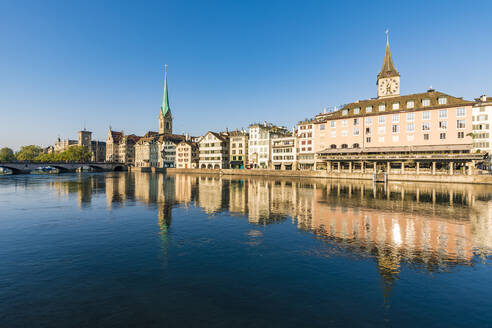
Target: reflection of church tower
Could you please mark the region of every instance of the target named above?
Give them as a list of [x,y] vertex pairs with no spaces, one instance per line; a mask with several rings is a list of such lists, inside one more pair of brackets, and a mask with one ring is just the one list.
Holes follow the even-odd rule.
[[161,233],[166,233],[169,228],[171,224],[172,218],[172,205],[168,204],[161,204],[159,205],[158,206],[158,223],[160,227]]
[[386,47],[385,54],[382,67],[380,72],[377,77],[377,85],[378,89],[377,92],[378,98],[394,97],[400,95],[400,75],[395,68],[393,62],[389,45],[388,32],[387,30],[387,42]]
[[169,103],[168,95],[167,78],[167,65],[165,65],[165,76],[164,87],[163,100],[160,113],[159,116],[159,132],[160,134],[167,133],[172,133],[172,117],[170,108]]

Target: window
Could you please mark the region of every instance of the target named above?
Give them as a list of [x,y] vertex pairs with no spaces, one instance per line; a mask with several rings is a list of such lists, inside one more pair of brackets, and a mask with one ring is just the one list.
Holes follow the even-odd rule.
[[459,139],[463,139],[464,137],[464,132],[458,132],[457,138],[458,137]]
[[446,139],[446,133],[440,133],[440,138],[441,140]]
[[438,103],[441,105],[443,105],[447,104],[447,98],[445,97],[439,97],[438,99]]
[[331,128],[335,128],[336,126],[336,121],[330,121],[330,126]]
[[380,126],[382,127],[378,127],[378,134],[385,134],[386,132],[385,128],[387,127],[384,126]]
[[366,142],[369,143],[371,142],[371,137],[366,137]]
[[383,143],[385,140],[384,136],[380,136],[379,138],[378,136],[378,142]]
[[429,111],[426,111],[422,112],[422,119],[425,120],[429,120],[430,118],[430,113]]
[[429,131],[430,129],[430,124],[429,122],[426,122],[422,123],[422,130],[425,131]]
[[347,109],[343,109],[345,110],[342,110],[342,115],[346,116],[348,114],[348,110]]
[[447,121],[440,121],[439,124],[439,128],[441,129],[445,129],[443,130],[447,129]]
[[367,125],[371,125],[372,123],[372,118],[370,117],[366,117],[365,120],[365,124]]
[[348,125],[348,121],[346,120],[342,120],[342,127],[347,127]]
[[414,113],[407,113],[406,116],[406,120],[409,121],[414,121],[414,115],[415,117]]
[[430,106],[430,99],[425,98],[427,99],[422,99],[422,106],[426,107]]
[[354,127],[355,126],[359,125],[360,121],[360,119],[358,118],[354,118],[353,123]]
[[371,113],[373,108],[372,106],[367,106],[366,109],[366,113]]
[[414,102],[413,100],[409,100],[408,102],[407,100],[407,105],[405,106],[409,109],[414,108]]
[[423,137],[424,140],[429,140],[429,134],[424,134]]
[[325,130],[325,124],[321,124],[319,129],[321,130]]
[[406,128],[407,132],[414,132],[414,123],[407,123],[407,127]]
[[392,133],[398,133],[400,132],[399,125],[392,125]]
[[466,112],[465,108],[461,107],[462,108],[456,108],[456,115],[457,117],[461,117],[465,116],[465,110]]
[[332,149],[336,149],[337,148],[336,144],[331,144],[330,148]]
[[332,138],[336,138],[336,130],[332,130],[331,132],[330,130],[330,135]]
[[383,111],[385,111],[385,104],[380,104],[378,107],[380,112]]
[[392,141],[394,142],[398,142],[399,140],[399,136],[398,135],[394,135],[393,137],[392,135]]
[[444,110],[439,110],[439,117],[440,119],[444,119],[447,118],[447,109],[442,109]]
[[379,116],[378,119],[378,123],[381,124],[385,124],[386,120],[385,116]]
[[396,102],[392,104],[392,109],[394,110],[398,110],[399,108],[399,104],[400,103]]
[[358,136],[360,131],[359,130],[358,126],[357,128],[356,126],[353,130],[353,134],[354,136]]
[[366,127],[366,134],[369,135],[371,134],[372,130],[370,127]]
[[353,112],[354,110],[354,114],[359,114],[360,110],[360,108],[354,108]]
[[399,123],[400,121],[400,115],[398,114],[393,114],[392,117],[392,123]]
[[464,129],[465,127],[465,120],[457,120],[457,129]]
[[413,141],[414,139],[414,135],[407,135],[407,141]]
[[342,143],[341,148],[345,149],[349,147],[348,146],[347,144],[343,144]]
[[348,135],[348,131],[346,130],[342,130],[341,132],[341,136],[347,136]]
[[359,144],[358,143],[354,143],[352,147],[353,148],[359,148]]

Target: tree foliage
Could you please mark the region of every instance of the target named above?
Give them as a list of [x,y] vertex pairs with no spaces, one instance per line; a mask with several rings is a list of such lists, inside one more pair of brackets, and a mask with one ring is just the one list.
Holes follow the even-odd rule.
[[0,162],[7,162],[16,160],[13,150],[7,147],[3,147],[5,148],[0,149]]
[[43,154],[38,155],[34,160],[37,162],[42,162],[46,163],[51,162],[87,162],[91,160],[92,153],[84,146],[73,145],[66,150],[62,152],[57,153]]
[[26,146],[22,146],[20,150],[15,155],[16,159],[20,161],[33,161],[36,157],[42,153],[42,148],[38,146],[34,145],[30,145]]

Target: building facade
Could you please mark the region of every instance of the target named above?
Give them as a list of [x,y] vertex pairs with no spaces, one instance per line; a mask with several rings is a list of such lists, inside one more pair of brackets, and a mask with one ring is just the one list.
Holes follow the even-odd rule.
[[221,134],[209,131],[202,137],[198,143],[199,147],[199,168],[216,169],[222,169],[229,168],[229,136],[226,134]]
[[[472,102],[431,89],[426,92],[400,96],[400,76],[394,66],[388,42],[387,44],[382,68],[377,77],[377,98],[357,101],[346,105],[336,112],[318,115],[315,119],[314,149],[322,149],[317,152],[319,158],[331,169],[334,163],[338,166],[348,166],[351,171],[357,164],[363,171],[366,163],[373,167],[373,162],[368,160],[378,154],[385,154],[383,170],[389,170],[392,164],[400,166],[403,171],[406,163],[415,169],[416,161],[408,161],[409,153],[416,157],[433,154],[449,154],[447,161],[425,161],[416,165],[429,166],[448,169],[462,168],[473,158],[464,154],[470,154],[472,146]],[[460,159],[453,162],[453,157]]]
[[297,130],[297,153],[298,169],[303,170],[311,170],[315,169],[315,151],[313,141],[314,128],[314,124],[313,120],[306,120],[306,121],[298,123]]
[[246,131],[233,131],[229,133],[230,152],[229,157],[230,160],[229,167],[235,169],[242,169],[247,167],[248,163],[248,146],[249,136]]
[[284,137],[277,136],[273,137],[271,143],[271,151],[272,165],[273,169],[278,170],[296,170],[298,165],[297,160],[297,150],[299,147],[297,144],[297,139],[295,134],[290,136],[282,136]]
[[473,139],[473,152],[482,152],[488,154],[488,160],[484,162],[484,169],[491,171],[492,169],[492,135],[491,131],[492,123],[492,97],[487,97],[485,94],[480,97],[475,99],[476,102],[472,110],[473,116],[472,115],[473,129],[472,133]]
[[177,145],[176,152],[176,163],[175,168],[198,168],[199,164],[199,151],[198,144],[187,140],[181,142]]
[[135,165],[135,145],[141,137],[133,134],[129,135],[125,135],[123,132],[113,131],[112,132],[111,127],[108,131],[108,134],[106,142],[106,162],[112,162],[123,163],[131,166]]
[[249,139],[248,156],[249,168],[262,168],[266,169],[271,167],[271,139],[275,136],[279,137],[288,135],[288,130],[284,127],[279,127],[265,121],[263,124],[258,123],[249,125]]

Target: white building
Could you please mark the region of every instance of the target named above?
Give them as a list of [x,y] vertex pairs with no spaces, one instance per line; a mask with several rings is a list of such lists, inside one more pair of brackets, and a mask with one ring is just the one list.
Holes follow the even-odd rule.
[[296,138],[294,134],[293,136],[289,136],[281,137],[276,136],[272,138],[271,145],[271,151],[272,165],[274,169],[279,170],[297,170],[297,157],[296,155],[297,151]]
[[262,124],[251,124],[249,127],[249,136],[248,159],[250,168],[269,168],[271,165],[271,139],[275,136],[284,136],[289,134],[285,127],[279,127],[266,122]]
[[473,107],[472,112],[473,132],[473,152],[485,152],[489,154],[489,162],[488,169],[490,169],[492,164],[490,161],[492,153],[492,135],[491,131],[492,123],[492,97],[488,97],[483,94],[480,98],[476,98],[476,103]]
[[308,120],[303,122],[299,122],[297,129],[297,152],[298,168],[302,170],[310,170],[314,169],[315,159],[315,151],[313,143],[313,129],[314,125],[312,120]]
[[227,134],[221,134],[209,131],[200,139],[198,143],[199,147],[199,168],[216,169],[223,169],[228,168],[229,164],[229,139]]

